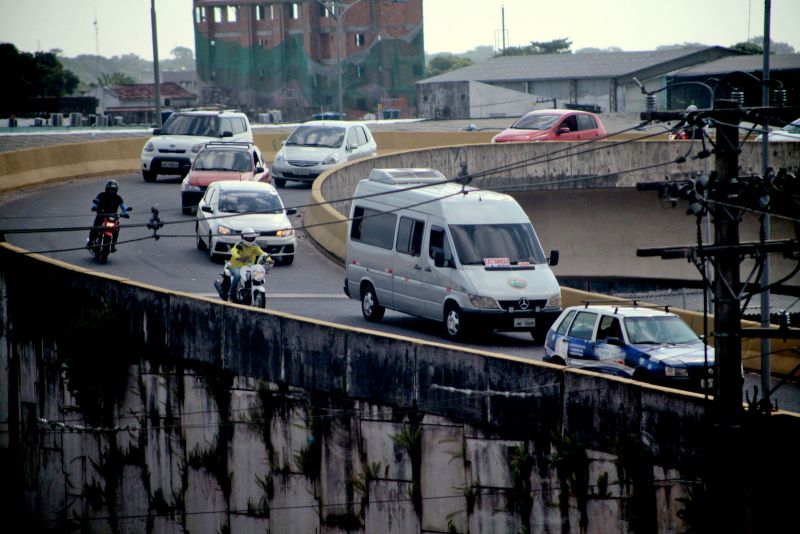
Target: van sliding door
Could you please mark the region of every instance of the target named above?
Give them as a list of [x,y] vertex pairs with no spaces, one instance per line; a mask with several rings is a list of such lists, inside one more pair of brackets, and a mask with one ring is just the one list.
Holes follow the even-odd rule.
[[421,275],[423,268],[422,245],[424,233],[425,220],[403,216],[399,220],[395,249],[393,271],[393,282],[394,304],[397,310],[419,316],[424,316],[424,296],[421,284]]

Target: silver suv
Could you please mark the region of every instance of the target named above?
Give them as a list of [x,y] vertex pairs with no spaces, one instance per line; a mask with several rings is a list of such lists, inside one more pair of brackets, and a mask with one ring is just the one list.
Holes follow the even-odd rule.
[[187,175],[198,152],[210,141],[253,142],[253,136],[248,118],[244,113],[233,111],[179,111],[172,114],[160,129],[153,129],[153,135],[145,144],[141,153],[141,166],[143,178],[146,182],[154,182],[159,175],[179,175],[183,177]]

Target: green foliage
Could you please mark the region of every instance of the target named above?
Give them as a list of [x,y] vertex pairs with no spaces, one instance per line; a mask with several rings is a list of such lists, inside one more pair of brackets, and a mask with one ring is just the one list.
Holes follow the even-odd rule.
[[119,85],[131,85],[136,83],[136,80],[131,76],[127,74],[119,72],[115,72],[112,74],[103,73],[98,77],[97,82],[100,86],[107,87],[111,87]]
[[735,44],[730,47],[731,49],[751,55],[758,55],[763,54],[763,48],[756,44],[749,42],[740,42]]
[[473,61],[470,59],[449,53],[438,55],[429,60],[427,67],[427,77],[431,77],[464,67],[472,65]]
[[571,53],[570,47],[572,43],[567,37],[550,41],[532,41],[528,46],[514,47],[508,47],[504,50],[500,51],[496,56],[515,56],[530,55],[553,54],[567,54]]
[[4,83],[0,85],[0,101],[5,109],[18,109],[24,99],[35,97],[59,97],[71,94],[79,83],[78,77],[64,67],[54,51],[48,52],[37,52],[33,54],[26,52],[20,52],[12,43],[0,43],[0,63],[4,70]]

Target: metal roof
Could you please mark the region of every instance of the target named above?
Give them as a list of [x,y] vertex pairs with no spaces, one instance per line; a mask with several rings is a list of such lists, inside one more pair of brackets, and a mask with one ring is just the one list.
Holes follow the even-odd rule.
[[[763,55],[745,55],[727,57],[675,71],[669,75],[678,77],[687,76],[698,76],[730,73],[734,71],[755,72],[761,72],[763,65]],[[783,54],[779,55],[770,55],[770,71],[789,70],[800,70],[800,54]]]
[[488,61],[452,71],[417,82],[421,84],[432,83],[473,81],[488,82],[534,80],[602,78],[613,78],[633,75],[642,70],[712,49],[724,49],[720,47],[706,47],[704,48],[686,48],[650,51],[589,53],[531,55],[527,56],[508,56],[493,58]]

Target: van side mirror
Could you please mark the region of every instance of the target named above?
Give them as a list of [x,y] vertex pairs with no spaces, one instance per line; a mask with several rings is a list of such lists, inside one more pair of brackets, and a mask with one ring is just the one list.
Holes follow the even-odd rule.
[[551,267],[558,265],[559,261],[559,251],[557,250],[551,250],[550,255],[549,259],[548,257],[548,262]]
[[440,268],[445,267],[444,251],[438,251],[434,253],[434,263],[435,267]]
[[293,215],[297,213],[297,209],[295,208],[289,208],[285,210],[287,215]]
[[213,213],[213,211],[211,207],[207,205],[205,205],[200,209],[204,212],[209,213]]

